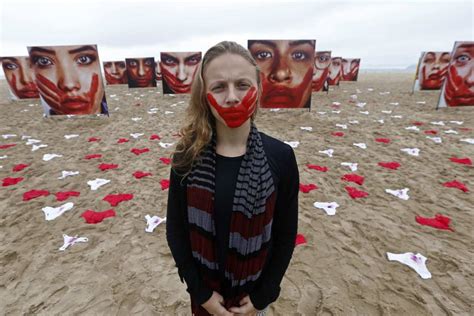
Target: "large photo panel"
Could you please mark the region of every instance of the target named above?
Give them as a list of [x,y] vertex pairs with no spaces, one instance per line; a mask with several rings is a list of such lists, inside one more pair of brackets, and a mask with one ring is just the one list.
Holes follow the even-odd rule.
[[155,62],[154,57],[141,57],[137,58],[125,58],[128,81],[129,88],[145,88],[156,87],[155,72]]
[[122,61],[107,61],[103,62],[104,74],[105,74],[106,84],[108,85],[127,84],[128,80],[125,61],[121,60]]
[[325,84],[327,80],[329,73],[329,67],[331,64],[331,51],[316,51],[314,69],[312,83],[312,91],[315,92],[326,91],[327,85]]
[[0,62],[1,62],[5,77],[7,81],[11,100],[31,99],[35,99],[39,98],[39,92],[35,82],[34,74],[31,65],[30,61],[28,56],[10,56],[6,57],[0,57]]
[[314,69],[316,40],[248,40],[248,48],[258,65],[260,69],[262,77],[262,84],[263,90],[260,103],[262,108],[310,108],[311,104],[312,81]]
[[439,90],[442,86],[446,76],[448,67],[451,59],[451,52],[445,52],[425,51],[427,52],[422,52],[417,68],[413,91],[428,90]]
[[31,62],[43,107],[46,115],[75,115],[108,114],[108,111],[98,52],[96,45],[70,45],[66,46],[38,46],[28,47],[29,56]]
[[332,86],[335,85],[339,85],[340,78],[342,73],[342,57],[332,57],[331,60],[331,64],[329,67],[328,81],[328,85]]
[[359,71],[360,63],[360,58],[342,58],[341,63],[342,74],[341,75],[341,81],[357,81]]
[[166,94],[189,94],[191,91],[191,87],[197,70],[202,58],[202,52],[160,52],[160,68],[162,77],[163,93]]
[[474,41],[456,41],[451,55],[451,59],[449,64],[438,104],[438,107],[474,106]]

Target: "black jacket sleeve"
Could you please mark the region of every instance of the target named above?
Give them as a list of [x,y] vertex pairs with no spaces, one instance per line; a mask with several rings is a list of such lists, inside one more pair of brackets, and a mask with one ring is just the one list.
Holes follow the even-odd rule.
[[262,272],[261,281],[257,287],[249,294],[250,299],[256,309],[261,310],[277,299],[280,293],[280,284],[290,262],[294,249],[298,223],[298,204],[299,182],[299,173],[296,158],[293,149],[288,146],[290,150],[284,163],[280,169],[282,173],[278,187],[278,192],[273,221],[272,234],[273,242],[270,260]]
[[182,177],[177,174],[173,169],[171,169],[170,178],[170,183],[168,195],[166,230],[166,235],[168,244],[177,267],[181,282],[185,280],[188,287],[187,291],[193,298],[197,302],[201,305],[207,301],[212,295],[213,291],[205,285],[203,279],[200,274],[198,267],[193,260],[192,252],[189,237],[189,232],[187,219],[186,194],[186,188],[185,184],[181,184]]

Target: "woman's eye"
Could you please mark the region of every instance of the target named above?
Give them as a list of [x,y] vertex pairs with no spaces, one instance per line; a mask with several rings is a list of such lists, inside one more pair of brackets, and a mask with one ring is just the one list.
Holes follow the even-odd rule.
[[8,63],[4,65],[6,69],[10,70],[14,70],[18,68],[18,65],[17,65],[13,63]]
[[79,56],[76,60],[78,64],[84,65],[88,65],[92,63],[94,61],[92,57],[87,55],[81,55],[83,56]]
[[250,88],[250,85],[246,83],[241,83],[237,86],[241,89],[245,89],[243,90]]
[[47,66],[52,65],[52,61],[49,58],[45,57],[36,57],[34,63],[40,66]]
[[216,86],[211,89],[211,91],[215,92],[218,91],[222,90],[223,88],[223,86],[221,85],[217,86]]
[[464,63],[469,61],[470,59],[470,57],[466,55],[461,55],[459,56],[455,59],[459,62]]
[[192,58],[186,61],[188,62],[185,62],[189,65],[195,65],[199,63],[200,62],[200,58],[196,57],[194,57]]
[[258,51],[256,55],[257,59],[261,60],[268,59],[272,57],[272,54],[270,52],[266,51],[260,51],[259,53]]
[[450,62],[450,58],[444,58],[440,61],[443,63],[449,63]]
[[137,65],[137,62],[133,61],[131,61],[130,63],[129,61],[129,66],[134,67],[138,66]]
[[152,62],[150,60],[146,60],[145,63],[145,65],[150,66],[152,65]]
[[305,60],[307,57],[306,53],[302,52],[296,52],[292,53],[292,58],[296,60]]
[[163,63],[167,65],[171,65],[175,64],[174,60],[170,58],[165,58],[163,61]]

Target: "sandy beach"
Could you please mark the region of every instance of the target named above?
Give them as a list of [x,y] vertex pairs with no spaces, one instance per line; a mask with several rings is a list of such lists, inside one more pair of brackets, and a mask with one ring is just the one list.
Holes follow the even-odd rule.
[[[472,311],[474,292],[473,254],[474,166],[451,162],[452,157],[474,159],[474,145],[462,140],[474,138],[474,106],[435,110],[439,92],[419,92],[411,95],[413,73],[361,73],[358,82],[343,82],[328,93],[313,94],[311,111],[282,109],[278,111],[260,110],[256,122],[259,130],[283,141],[299,141],[295,150],[302,184],[315,183],[318,189],[299,195],[299,231],[308,241],[296,247],[288,270],[283,280],[279,299],[271,305],[268,315],[469,315]],[[169,158],[173,148],[162,148],[159,143],[174,143],[178,140],[177,131],[182,124],[189,95],[163,96],[161,86],[154,89],[130,89],[126,86],[106,86],[110,117],[44,117],[39,101],[9,102],[6,80],[2,80],[0,86],[0,135],[17,135],[0,138],[0,145],[17,144],[0,151],[0,179],[23,177],[22,182],[0,188],[0,315],[190,315],[190,302],[185,283],[181,283],[166,240],[165,224],[161,224],[151,233],[145,232],[147,215],[166,216],[167,192],[159,182],[169,178],[170,167],[159,159]],[[426,265],[433,276],[425,280],[407,266],[387,259],[386,253],[415,252],[427,257]],[[451,218],[452,232],[418,224],[414,216],[433,217],[438,213]],[[114,209],[117,215],[97,224],[87,224],[81,216],[85,210],[103,211]],[[74,203],[74,208],[53,220],[46,222],[42,207],[57,207],[68,202]],[[113,207],[103,199],[107,194],[132,193],[134,198]],[[333,217],[313,206],[315,202],[334,202],[340,205]],[[88,238],[87,242],[74,244],[62,252],[63,234]],[[23,201],[23,193],[34,189],[50,191],[50,195]],[[55,192],[78,191],[81,195],[62,202],[56,201]],[[342,175],[355,173],[366,178],[362,185],[341,180]],[[346,190],[347,185],[369,193],[366,198],[352,199]],[[409,200],[403,200],[384,191],[409,188]],[[111,182],[93,191],[86,181],[104,178]],[[455,180],[463,182],[469,191],[445,187],[443,183]],[[30,136],[46,146],[34,151],[23,136]],[[401,166],[396,170],[380,167],[378,162],[398,162]],[[102,163],[119,165],[116,169],[102,171],[97,167]],[[327,172],[308,169],[307,163],[327,167]],[[419,156],[408,155],[402,148],[419,148]],[[80,171],[77,175],[59,179],[62,171]],[[137,179],[132,174],[137,171],[150,172],[150,176]],[[358,163],[358,170],[353,172],[341,162]],[[25,169],[15,172],[11,171],[17,164],[28,164]],[[49,161],[43,161],[43,154],[61,155]],[[133,148],[150,150],[139,155],[130,152]],[[84,156],[101,153],[101,158],[87,160]],[[391,143],[376,142],[375,138],[389,138]],[[334,149],[332,158],[319,152]],[[442,143],[436,143],[426,136],[442,138]],[[353,143],[366,143],[367,149],[358,148]],[[127,138],[129,142],[117,143],[119,138]],[[313,127],[311,132],[300,127]],[[80,135],[67,139],[64,135]]]

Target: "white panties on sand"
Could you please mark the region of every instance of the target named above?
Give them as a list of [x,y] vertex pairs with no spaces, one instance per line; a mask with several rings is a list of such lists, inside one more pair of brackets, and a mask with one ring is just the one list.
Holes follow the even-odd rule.
[[404,200],[408,200],[409,198],[408,194],[409,188],[403,188],[405,189],[395,190],[387,189],[385,190],[386,192],[395,196],[399,198]]
[[422,279],[428,279],[432,277],[431,273],[428,270],[425,263],[426,263],[427,258],[417,252],[416,256],[414,253],[410,252],[400,254],[396,254],[388,252],[387,253],[388,260],[393,261],[397,261],[408,266],[414,270],[419,274]]
[[87,183],[91,188],[91,190],[96,190],[103,185],[104,185],[110,182],[110,180],[97,178],[98,179],[88,181]]
[[145,229],[145,231],[150,233],[154,231],[155,228],[159,225],[164,222],[166,222],[166,217],[162,218],[155,216],[151,217],[151,216],[147,214],[145,217],[145,218],[147,222],[147,226]]
[[342,166],[346,166],[350,168],[352,172],[353,172],[357,171],[358,167],[358,163],[344,162],[341,163]]
[[320,153],[325,154],[330,157],[332,157],[332,156],[334,152],[334,150],[332,149],[328,149],[323,151],[317,151]]
[[77,235],[73,237],[65,234],[63,234],[64,244],[59,249],[60,251],[64,251],[65,250],[70,246],[76,243],[81,242],[87,242],[89,238],[85,237],[77,237]]
[[72,209],[74,205],[72,202],[68,202],[58,207],[46,207],[42,208],[42,212],[43,211],[45,215],[45,219],[48,221],[53,220],[58,217],[60,216],[67,211],[71,210]]
[[313,204],[316,208],[323,209],[327,214],[328,215],[335,215],[336,213],[336,208],[340,206],[339,205],[337,202],[316,202]]

